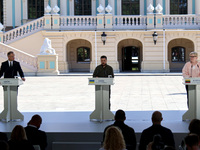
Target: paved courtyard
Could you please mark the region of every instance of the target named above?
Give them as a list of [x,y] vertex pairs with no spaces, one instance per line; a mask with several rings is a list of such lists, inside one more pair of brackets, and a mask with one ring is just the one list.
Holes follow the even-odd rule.
[[[48,77],[26,77],[26,81],[23,85],[19,87],[18,105],[19,111],[90,111],[94,110],[95,102],[95,93],[94,86],[88,84],[88,76],[58,76],[52,77],[46,76]],[[187,110],[186,99],[186,93],[184,85],[182,83],[182,76],[115,76],[115,84],[112,88],[111,103],[111,110],[123,109],[128,111],[145,110]],[[3,88],[0,91],[0,112],[3,108]]]

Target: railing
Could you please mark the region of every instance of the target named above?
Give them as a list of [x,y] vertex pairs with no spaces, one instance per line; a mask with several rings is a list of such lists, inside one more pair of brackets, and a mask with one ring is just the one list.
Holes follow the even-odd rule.
[[67,30],[95,30],[97,25],[97,20],[96,16],[60,16],[60,29]]
[[200,17],[196,15],[163,15],[163,28],[170,29],[198,29],[200,28],[199,24],[200,26]]
[[114,16],[113,19],[113,28],[116,29],[146,29],[146,16]]
[[21,64],[30,69],[34,71],[37,71],[37,60],[35,56],[29,54],[17,49],[12,47],[0,42],[0,53],[1,57],[6,58],[7,58],[7,54],[9,51],[13,51],[15,54],[15,59],[21,63]]
[[44,17],[40,17],[42,18],[39,18],[35,20],[25,24],[9,31],[4,33],[3,40],[3,42],[8,44],[8,43],[12,41],[23,37],[27,35],[29,35],[38,31],[42,29],[43,29],[44,25]]

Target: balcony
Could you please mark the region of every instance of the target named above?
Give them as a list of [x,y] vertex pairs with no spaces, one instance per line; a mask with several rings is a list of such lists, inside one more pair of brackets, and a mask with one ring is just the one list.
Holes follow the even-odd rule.
[[42,30],[46,30],[57,31],[55,30],[64,31],[93,31],[97,30],[101,31],[106,30],[146,30],[151,29],[149,30],[162,29],[173,29],[198,30],[200,27],[200,16],[196,15],[171,15],[155,14],[151,13],[153,14],[148,14],[144,16],[139,15],[135,16],[112,16],[112,14],[99,14],[96,16],[60,16],[59,14],[51,15],[45,15],[42,17],[27,23],[23,25],[11,30],[4,33],[0,31],[0,39],[3,39],[3,41],[0,41],[7,44],[21,38],[25,37]]

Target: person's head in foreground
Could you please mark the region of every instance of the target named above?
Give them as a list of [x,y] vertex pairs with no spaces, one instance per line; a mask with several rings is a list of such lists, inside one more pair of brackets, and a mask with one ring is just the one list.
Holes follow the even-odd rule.
[[39,129],[42,123],[42,119],[40,115],[36,114],[37,115],[32,116],[31,120],[28,122],[28,125],[32,125],[38,128]]
[[10,61],[14,61],[15,57],[14,52],[13,51],[9,51],[7,54],[8,60]]
[[125,121],[126,120],[126,116],[124,111],[122,110],[117,110],[115,114],[115,120],[118,121]]
[[187,150],[198,150],[199,148],[199,139],[198,135],[194,134],[189,134],[189,135],[185,137],[185,145],[186,143]]
[[12,131],[11,136],[11,140],[14,141],[20,141],[27,140],[27,138],[25,130],[21,125],[16,125]]
[[198,55],[198,53],[196,52],[191,52],[189,55],[190,61],[192,64],[195,63],[197,63]]
[[162,113],[158,111],[155,111],[152,115],[152,123],[155,125],[160,125],[162,120],[163,120],[162,115]]
[[112,126],[110,127],[106,130],[104,144],[103,143],[103,148],[106,150],[122,150],[126,148],[125,142],[121,131],[119,128]]
[[104,66],[107,64],[107,58],[104,54],[103,57],[102,55],[100,59],[101,61],[101,65]]
[[0,141],[0,149],[3,150],[9,150],[9,148],[8,144],[4,141]]
[[190,133],[197,134],[200,138],[200,120],[198,119],[193,119],[190,123],[188,128],[190,132]]

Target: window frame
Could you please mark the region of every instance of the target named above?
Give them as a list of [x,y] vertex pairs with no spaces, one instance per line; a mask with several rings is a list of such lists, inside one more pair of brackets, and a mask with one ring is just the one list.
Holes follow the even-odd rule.
[[[186,61],[186,48],[181,46],[174,46],[176,47],[172,47],[171,50],[171,62],[176,63],[185,63]],[[178,49],[178,50],[180,54],[180,49],[184,48],[182,49],[184,49],[184,61],[173,61],[173,49]],[[181,56],[181,58],[182,58],[182,57]]]
[[[78,47],[76,51],[77,51],[76,55],[77,57],[77,63],[90,63],[91,61],[91,49],[89,47],[81,46],[82,47]],[[85,53],[83,52],[84,57],[83,55],[84,58],[83,61],[79,61],[78,59],[78,50],[81,48],[83,48],[83,50],[87,49],[89,52],[89,61],[84,61],[86,57],[85,58]]]
[[[121,14],[124,15],[140,15],[140,0],[137,1],[139,2],[131,2],[131,0],[128,1],[130,2],[123,2],[123,0],[121,0]],[[135,3],[138,3],[138,11],[137,9],[138,13],[136,14],[132,14],[130,13],[132,9],[131,8],[132,4],[134,6]],[[125,6],[129,6],[129,14],[123,14],[123,3],[125,3]]]
[[[185,9],[182,8],[179,8],[182,3],[184,6],[184,3],[179,2],[182,0],[175,0],[176,2],[173,2],[173,0],[170,0],[170,14],[174,15],[179,14],[183,14],[181,15],[188,14],[188,0],[184,0],[186,1],[186,9],[185,7],[186,10],[185,11],[187,12],[181,12]],[[174,6],[176,3],[177,2],[177,8],[176,9],[172,9],[172,6]],[[174,13],[176,10],[177,12],[178,13]],[[171,4],[175,4],[173,5]],[[173,13],[172,12],[173,10]]]
[[4,24],[3,21],[4,21],[4,17],[3,6],[3,0],[1,0],[0,5],[0,21],[3,25]]
[[[28,0],[27,4],[28,12],[28,19],[35,19],[40,18],[40,17],[44,16],[45,11],[44,8],[44,0],[35,0]],[[31,2],[32,3],[34,2],[32,1],[35,1],[35,12],[34,11],[30,12],[29,8],[32,7],[33,8],[34,8],[33,5],[31,4],[31,5],[30,7],[30,1],[31,1]],[[37,6],[38,2],[39,1],[40,6],[39,4],[39,10],[38,9],[38,4]],[[30,17],[32,15],[33,16],[35,15],[35,18],[34,17]],[[38,13],[38,11],[39,12],[39,16]],[[31,13],[31,15],[29,14]]]
[[[78,0],[81,1],[81,5],[79,4],[81,6],[81,10],[77,11],[76,6],[76,0],[74,0],[74,15],[77,16],[84,16],[82,15],[87,16],[93,15],[92,14],[92,1],[90,0],[89,2],[91,3],[87,5],[85,5],[89,7],[90,4],[90,10],[88,10],[89,13],[90,11],[90,14],[85,13],[85,9],[84,4],[85,6],[84,1],[85,0]],[[75,14],[80,11],[82,13],[79,14]],[[87,12],[87,8],[86,11]]]

